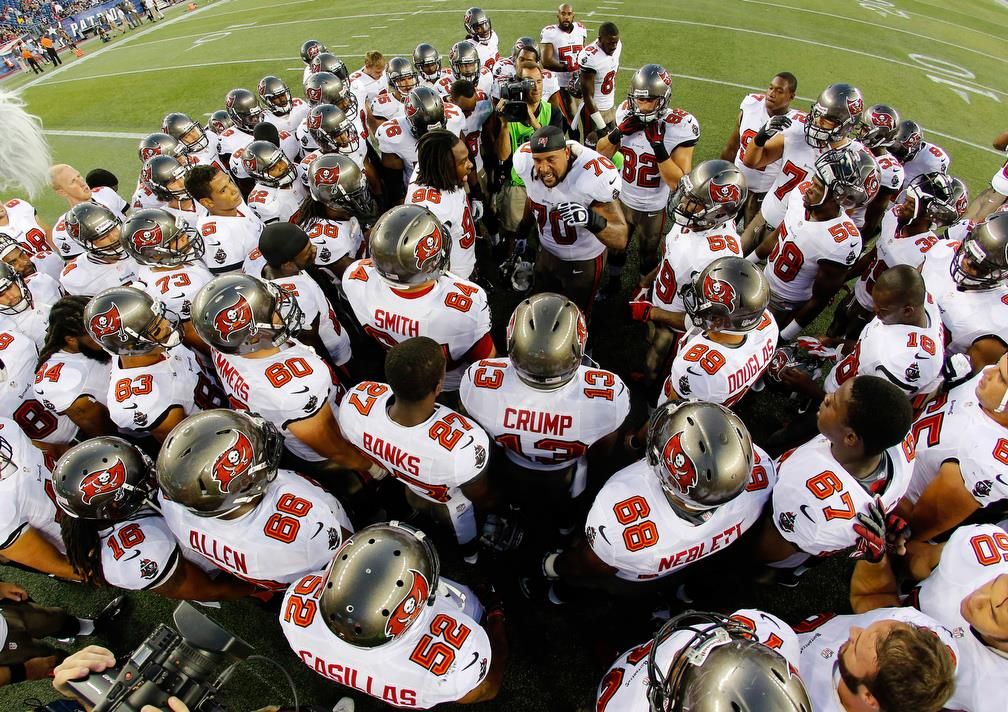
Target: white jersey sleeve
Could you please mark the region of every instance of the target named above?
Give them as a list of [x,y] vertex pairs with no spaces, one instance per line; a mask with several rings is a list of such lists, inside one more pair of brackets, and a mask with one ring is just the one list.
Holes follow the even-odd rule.
[[323,345],[337,366],[345,365],[351,358],[351,343],[348,335],[338,320],[331,304],[319,285],[309,274],[303,272],[293,276],[271,280],[293,294],[305,315],[305,326],[311,326],[318,322],[318,333]]
[[65,413],[79,397],[88,397],[95,401],[104,405],[106,401],[110,374],[109,366],[90,359],[82,355],[59,351],[40,367],[34,387],[36,396],[49,409],[57,413]]
[[247,256],[258,245],[258,241],[264,225],[257,215],[243,204],[238,210],[239,215],[235,217],[225,216],[207,216],[199,220],[198,227],[205,244],[204,261],[214,275],[239,271]]
[[126,521],[120,522],[100,533],[102,572],[109,585],[127,590],[146,590],[158,587],[169,580],[179,566],[181,551],[178,542],[165,522],[155,511],[146,509]]

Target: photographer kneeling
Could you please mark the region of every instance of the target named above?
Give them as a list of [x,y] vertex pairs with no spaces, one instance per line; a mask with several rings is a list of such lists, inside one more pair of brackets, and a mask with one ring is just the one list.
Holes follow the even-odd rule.
[[[513,79],[504,83],[500,89],[501,99],[495,108],[501,125],[496,142],[496,153],[500,163],[505,164],[522,145],[530,140],[533,133],[542,126],[552,125],[562,129],[563,115],[543,99],[543,69],[538,63],[525,61],[520,63]],[[503,178],[503,185],[498,194],[497,212],[501,221],[501,231],[510,242],[515,238],[517,228],[524,214],[526,203],[526,192],[524,183],[511,167],[509,178]],[[503,164],[499,170],[505,170]]]

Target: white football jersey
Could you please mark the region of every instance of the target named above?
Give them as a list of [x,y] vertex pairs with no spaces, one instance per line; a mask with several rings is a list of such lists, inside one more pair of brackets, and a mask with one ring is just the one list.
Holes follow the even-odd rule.
[[1008,533],[997,525],[984,524],[959,527],[944,545],[939,564],[919,586],[915,606],[950,630],[957,643],[959,653],[955,692],[945,706],[949,709],[977,712],[997,712],[1004,709],[1004,681],[1008,679],[1008,658],[986,645],[972,633],[970,625],[961,613],[961,605],[968,596],[998,576],[1008,575]]
[[[648,661],[653,644],[652,640],[633,648],[621,655],[602,678],[597,691],[596,712],[653,712],[648,695]],[[730,615],[731,619],[742,624],[751,631],[759,642],[781,654],[794,670],[798,669],[800,655],[797,635],[788,625],[774,615],[754,609],[741,609]],[[692,634],[685,631],[675,633],[661,643],[655,653],[656,663],[659,669],[668,672],[676,655],[687,643]]]
[[928,252],[922,271],[928,290],[937,301],[949,340],[946,346],[947,354],[966,353],[975,341],[992,336],[1004,341],[1008,332],[1008,284],[1002,283],[991,289],[981,290],[960,290],[950,274],[950,264],[958,244],[941,240],[938,245]]
[[4,204],[7,222],[6,224],[0,224],[0,231],[16,240],[30,256],[40,255],[53,252],[47,239],[45,231],[38,222],[36,209],[29,203],[20,199],[11,199]]
[[201,204],[196,201],[187,201],[192,208],[191,210],[181,207],[186,203],[180,203],[180,207],[174,207],[169,204],[162,206],[165,211],[182,220],[189,229],[196,230],[201,218],[209,216],[209,211]]
[[[621,202],[632,209],[643,211],[663,211],[669,200],[670,188],[661,175],[651,145],[646,138],[643,130],[622,137],[618,150],[623,156]],[[700,136],[700,124],[693,115],[681,109],[670,108],[664,118],[664,146],[670,155],[680,146],[688,147],[696,144]],[[620,105],[616,112],[615,122],[619,125],[630,113],[630,101],[626,100]]]
[[876,496],[880,496],[887,512],[892,512],[909,487],[913,466],[913,451],[912,434],[902,442],[884,451],[888,467],[888,478],[878,480],[870,492],[832,456],[830,440],[820,434],[801,446],[785,453],[777,461],[778,481],[772,492],[773,521],[782,537],[807,554],[822,556],[845,550],[856,545],[858,537],[853,528],[857,513],[867,511]]
[[466,588],[441,577],[433,606],[422,605],[415,597],[406,599],[421,607],[421,612],[397,639],[378,647],[369,648],[354,646],[334,634],[319,613],[326,572],[320,570],[305,576],[288,588],[281,608],[280,625],[291,649],[307,666],[326,679],[371,696],[395,707],[425,709],[461,699],[481,683],[489,670],[492,651],[488,635],[479,623],[480,613],[469,613],[473,605],[482,610],[471,591],[463,597],[454,594],[448,587]]
[[572,379],[558,389],[546,390],[532,388],[519,378],[509,358],[502,357],[473,363],[464,374],[460,390],[461,401],[467,414],[477,421],[502,448],[511,461],[523,468],[537,470],[560,470],[573,463],[585,464],[587,449],[620,427],[630,410],[629,392],[618,375],[582,364]]
[[[300,145],[304,154],[310,154],[319,151],[319,146],[308,128],[308,119],[306,116],[295,129],[293,133]],[[307,156],[302,157],[302,165],[304,164],[304,160]]]
[[982,507],[1008,498],[1008,476],[1003,474],[1008,457],[1008,429],[997,423],[983,411],[975,395],[982,373],[930,402],[912,426],[911,433],[917,442],[912,481],[906,493],[907,501],[915,503],[935,478],[944,463],[950,461],[958,462],[965,488]]
[[446,406],[437,404],[434,413],[423,423],[410,427],[401,425],[390,418],[388,410],[394,396],[390,387],[382,383],[364,381],[348,391],[340,407],[339,420],[340,429],[346,439],[424,499],[451,507],[461,500],[467,502],[460,488],[483,473],[489,460],[489,439],[486,432],[467,418]]
[[685,309],[680,293],[682,287],[692,284],[696,275],[716,259],[729,256],[741,256],[739,235],[732,220],[719,226],[705,230],[694,230],[674,224],[664,239],[664,254],[651,291],[650,300],[654,305],[670,311],[684,313]]
[[942,370],[945,355],[944,330],[937,305],[928,293],[925,304],[925,314],[929,325],[922,328],[912,325],[898,324],[886,325],[875,316],[863,329],[853,350],[837,362],[824,383],[824,390],[830,394],[853,376],[872,375],[887,379],[912,398],[933,393],[943,383]]
[[845,707],[841,704],[837,690],[840,680],[838,670],[838,656],[840,648],[849,641],[852,627],[865,628],[879,621],[894,620],[928,628],[935,632],[952,653],[954,661],[960,659],[957,643],[949,631],[937,621],[915,609],[908,608],[881,608],[860,614],[839,616],[824,614],[795,625],[801,647],[800,667],[801,675],[815,712],[845,712]]
[[[739,131],[740,144],[734,161],[735,165],[745,178],[750,193],[761,194],[767,193],[781,170],[783,159],[779,159],[760,169],[749,168],[743,164],[743,157],[746,149],[762,127],[769,121],[770,116],[766,109],[764,94],[748,94],[739,105],[740,112]],[[795,109],[790,109],[784,114],[795,123],[804,123],[806,117],[804,113]]]
[[542,248],[562,260],[575,261],[595,259],[605,252],[605,245],[584,226],[571,226],[560,221],[556,206],[565,202],[575,202],[589,208],[594,202],[614,203],[618,200],[622,186],[620,173],[609,159],[591,149],[577,145],[568,173],[556,186],[549,188],[534,176],[534,167],[530,143],[525,143],[513,157],[513,168],[524,182],[532,210],[536,218]]
[[[351,89],[360,97],[363,97],[364,101],[369,101],[379,93],[387,88],[387,75],[383,72],[377,80],[364,72],[363,66],[361,69],[352,73],[349,77]],[[359,102],[362,106],[364,102]]]
[[116,191],[109,187],[104,186],[100,186],[91,189],[91,200],[107,207],[121,219],[125,219],[127,210],[129,205]]
[[249,358],[212,351],[214,364],[221,383],[235,406],[258,415],[275,425],[283,434],[286,446],[292,453],[305,460],[317,462],[325,459],[288,430],[290,424],[313,416],[328,403],[336,415],[342,390],[330,368],[311,348],[292,339],[277,353],[266,358]]
[[180,504],[161,499],[160,506],[165,521],[179,543],[232,575],[268,590],[282,590],[303,576],[328,564],[343,538],[342,530],[352,531],[352,527],[342,506],[336,498],[309,480],[289,470],[280,469],[259,503],[245,515],[229,520],[213,517],[198,516]]
[[[413,175],[418,158],[418,139],[413,135],[411,126],[404,115],[387,121],[376,128],[376,134],[379,151],[384,154],[393,154],[399,157],[403,163],[403,179],[404,185],[408,185]],[[452,103],[444,101],[445,129],[459,137],[463,133],[465,122],[465,118],[461,109]]]
[[66,416],[51,412],[36,398],[33,386],[36,376],[35,368],[38,356],[38,349],[30,337],[16,330],[0,331],[0,416],[13,419],[32,440],[50,443],[69,443],[77,432],[77,426]]
[[579,69],[578,57],[584,46],[587,35],[587,29],[581,22],[574,22],[571,30],[568,33],[555,24],[548,25],[541,30],[540,44],[552,44],[557,60],[564,65],[566,71],[557,73],[557,79],[561,86],[566,87],[569,83],[571,74]]
[[164,304],[167,308],[179,315],[180,319],[187,320],[191,319],[191,303],[200,289],[214,278],[203,262],[191,262],[174,267],[154,267],[146,265],[139,265],[133,286],[145,292],[153,299]]
[[182,557],[179,543],[162,517],[150,507],[144,507],[128,519],[101,530],[99,534],[100,540],[102,573],[110,586],[126,590],[148,590],[166,583],[176,571]]
[[[236,126],[231,126],[219,135],[219,151],[221,156],[233,156],[236,152],[240,152],[254,140],[253,135],[244,131]],[[246,177],[244,176],[235,176],[238,177]]]
[[294,133],[295,129],[307,115],[310,111],[311,107],[303,100],[296,97],[292,97],[289,111],[285,114],[277,114],[272,111],[267,109],[263,115],[263,121],[273,124],[279,131],[283,131],[289,133]]
[[299,214],[302,205],[308,197],[307,190],[300,180],[296,180],[289,186],[284,188],[264,185],[257,182],[247,199],[249,208],[257,215],[264,225],[276,222],[296,222],[295,216]]
[[199,221],[198,228],[205,244],[204,261],[214,275],[240,271],[247,255],[258,246],[258,241],[264,225],[258,216],[245,205],[240,205],[237,216],[208,215]]
[[227,165],[221,161],[220,138],[216,133],[208,129],[203,129],[207,139],[207,146],[201,150],[197,151],[189,150],[188,155],[190,161],[196,165],[204,165],[215,166],[224,172],[228,171]]
[[[476,89],[486,95],[496,97],[495,72],[483,66],[475,83]],[[438,80],[435,87],[442,99],[446,101],[450,100],[451,96],[451,86],[458,78],[451,69],[444,70],[442,78]],[[496,70],[496,64],[494,70]]]
[[386,121],[401,118],[405,119],[405,106],[404,102],[400,100],[387,88],[377,93],[370,102],[369,106],[371,114],[374,118]]
[[789,194],[797,187],[800,191],[797,195],[803,195],[811,184],[811,179],[815,172],[814,163],[825,149],[814,148],[808,144],[804,135],[806,116],[801,114],[788,128],[781,132],[784,137],[783,153],[779,161],[780,167],[761,204],[761,213],[769,226],[775,230],[784,218]]
[[856,226],[845,213],[828,220],[816,222],[807,219],[801,193],[797,192],[790,199],[777,241],[769,256],[764,271],[773,295],[782,300],[799,303],[806,301],[812,296],[814,282],[819,270],[819,261],[826,260],[850,267],[861,253],[862,242],[860,232]]
[[[249,137],[248,141],[242,139],[238,142],[239,146],[230,156],[228,168],[234,178],[241,179],[250,177],[243,160],[245,149],[253,138],[247,134],[243,134]],[[291,164],[297,164],[301,154],[301,147],[296,137],[291,133],[285,130],[278,131],[280,143],[279,147]],[[233,127],[225,131],[222,137],[235,128]]]
[[84,252],[67,263],[60,276],[60,286],[68,295],[93,296],[103,290],[128,284],[134,280],[139,266],[132,257],[127,256],[115,262],[110,263],[96,261]]
[[338,320],[331,304],[315,280],[306,273],[302,272],[295,275],[270,280],[293,294],[299,306],[304,313],[304,325],[311,326],[318,320],[318,333],[323,344],[335,364],[340,367],[350,361],[351,355],[351,343],[348,335]]
[[580,68],[594,70],[594,91],[593,100],[596,108],[600,111],[611,109],[615,106],[615,93],[616,79],[619,68],[622,49],[622,42],[618,41],[613,54],[609,55],[604,52],[596,40],[582,49],[577,55],[577,63]]
[[30,298],[30,306],[22,312],[11,314],[0,314],[0,328],[17,330],[30,336],[40,349],[44,343],[51,308],[63,295],[62,289],[57,281],[45,274],[37,273],[28,278],[25,282]]
[[356,218],[352,217],[347,220],[339,220],[317,217],[312,217],[303,226],[310,240],[316,246],[316,253],[315,264],[321,266],[331,265],[344,258],[357,259],[363,256],[365,245],[360,224]]
[[386,349],[415,336],[428,336],[444,346],[448,360],[443,390],[457,391],[464,369],[472,362],[489,355],[492,344],[490,335],[491,315],[485,291],[474,283],[444,273],[426,290],[405,295],[388,284],[375,269],[369,258],[352,263],[344,272],[342,282],[344,292],[357,319],[367,333]]
[[776,351],[779,330],[772,314],[765,309],[761,322],[754,330],[747,332],[743,343],[733,346],[715,342],[699,329],[687,333],[681,340],[663,387],[664,400],[672,399],[674,392],[681,398],[716,403],[730,407],[739,401],[762,375]]
[[430,210],[445,226],[452,237],[449,272],[468,280],[475,269],[476,263],[475,245],[476,239],[476,228],[472,217],[468,196],[464,188],[448,191],[442,191],[418,184],[415,180],[409,183],[406,192],[405,204],[423,206]]
[[466,39],[474,45],[477,51],[482,67],[492,70],[496,62],[500,59],[499,48],[499,39],[496,31],[491,30],[489,37],[485,40],[467,36]]
[[921,175],[936,172],[947,173],[950,163],[950,156],[939,146],[924,141],[913,159],[903,164],[904,172],[904,188]]
[[34,386],[35,394],[45,407],[54,413],[61,414],[68,410],[79,397],[87,397],[102,405],[107,405],[106,401],[110,377],[111,365],[94,360],[80,353],[72,353],[63,350],[55,352],[38,370]]
[[478,93],[476,106],[471,114],[464,117],[464,125],[462,131],[462,138],[465,142],[469,151],[470,157],[474,164],[474,169],[477,174],[484,170],[484,164],[482,153],[481,135],[484,124],[493,114],[494,109],[493,104],[483,93]]
[[45,463],[42,451],[34,446],[28,438],[13,421],[0,417],[0,436],[11,447],[11,465],[4,468],[0,480],[0,550],[7,548],[29,527],[35,530],[61,553],[66,553],[59,522],[64,514],[55,504],[55,494],[49,469]]
[[113,422],[123,431],[149,432],[158,426],[171,409],[180,406],[187,417],[200,409],[195,404],[198,395],[207,385],[200,382],[201,370],[194,354],[182,344],[169,350],[161,361],[147,366],[123,368],[117,358],[113,356],[107,399],[109,413]]
[[872,262],[865,270],[855,284],[854,293],[860,305],[869,311],[873,310],[874,304],[871,293],[879,276],[888,269],[900,265],[909,265],[919,269],[925,261],[928,252],[939,243],[940,239],[932,230],[913,235],[907,235],[898,222],[894,207],[885,213],[881,221],[880,232],[875,244],[876,254]]
[[703,514],[698,524],[685,519],[670,505],[660,480],[646,460],[642,459],[612,475],[596,496],[586,519],[585,536],[595,555],[603,562],[616,569],[616,576],[624,580],[639,581],[664,577],[733,543],[758,520],[776,479],[773,460],[754,444],[754,464],[750,482],[736,498]]
[[167,203],[156,196],[154,192],[139,180],[130,201],[130,207],[134,212],[141,209],[156,208],[165,208]]
[[71,236],[66,231],[66,212],[56,220],[52,230],[51,237],[56,250],[65,261],[84,253],[83,247]]

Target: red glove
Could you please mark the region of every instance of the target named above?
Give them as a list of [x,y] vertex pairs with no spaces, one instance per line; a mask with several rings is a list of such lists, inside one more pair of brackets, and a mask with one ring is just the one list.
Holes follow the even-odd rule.
[[[881,562],[889,547],[887,543],[887,521],[892,517],[887,517],[881,497],[877,497],[869,506],[867,513],[857,513],[857,520],[853,525],[853,529],[858,538],[855,550],[851,554],[851,558],[863,559],[873,563]],[[902,532],[907,530],[906,523],[896,516],[897,523],[902,522]]]
[[627,136],[640,131],[645,130],[645,126],[638,116],[631,113],[618,125],[618,129],[621,135]]
[[650,290],[649,286],[642,285],[638,285],[634,292],[631,294],[630,299],[631,302],[635,301],[646,300]]
[[645,128],[645,137],[652,146],[664,143],[664,137],[666,122],[663,120],[656,120],[648,123]]
[[628,303],[629,305],[632,319],[638,321],[647,322],[649,319],[651,310],[653,305],[650,302],[642,300],[635,300]]

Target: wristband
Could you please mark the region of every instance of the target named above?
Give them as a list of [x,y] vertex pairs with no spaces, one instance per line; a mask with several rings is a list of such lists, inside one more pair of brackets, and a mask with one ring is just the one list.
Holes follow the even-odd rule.
[[746,260],[757,264],[761,263],[761,259],[758,255],[755,249],[747,255],[745,257]]
[[17,683],[25,681],[27,677],[26,669],[24,663],[13,663],[8,666],[10,673],[10,683]]
[[609,142],[614,145],[619,145],[622,138],[622,134],[618,127],[611,131],[606,137]]
[[600,131],[604,129],[606,125],[605,121],[604,121],[600,112],[596,111],[597,112],[592,113],[590,118],[596,129],[596,130]]
[[780,337],[782,341],[789,342],[799,335],[803,327],[797,323],[797,321],[792,320],[790,324],[780,331]]
[[669,159],[670,155],[667,150],[664,144],[664,140],[656,144],[651,144],[654,155],[657,162],[661,163]]
[[589,231],[596,235],[597,235],[608,226],[607,220],[588,207],[589,218],[586,227]]

